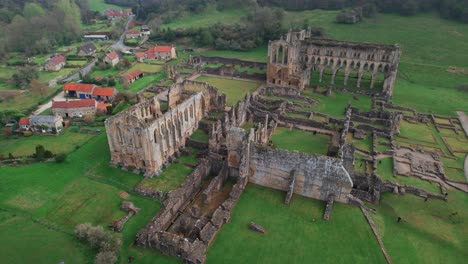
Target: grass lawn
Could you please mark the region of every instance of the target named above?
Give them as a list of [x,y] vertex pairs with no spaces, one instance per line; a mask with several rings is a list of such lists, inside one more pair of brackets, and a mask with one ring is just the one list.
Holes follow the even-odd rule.
[[93,11],[101,11],[99,12],[106,10],[107,8],[122,9],[124,8],[116,5],[104,3],[106,2],[103,0],[88,0],[89,5],[89,9]]
[[195,141],[206,143],[208,143],[209,137],[208,133],[201,129],[197,129],[189,138]]
[[[448,202],[437,200],[430,200],[426,202],[422,198],[411,195],[407,195],[401,196],[388,193],[382,195],[379,205],[375,207],[377,210],[377,214],[371,214],[382,237],[387,250],[391,257],[394,263],[463,263],[466,258],[466,251],[468,232],[468,225],[466,221],[468,214],[467,208],[468,204],[467,194],[454,190],[449,190]],[[403,220],[399,223],[396,221],[399,216]]]
[[0,253],[3,263],[59,263],[63,261],[66,263],[87,263],[93,256],[93,251],[80,242],[76,240],[72,234],[64,233],[60,231],[56,231],[38,223],[33,222],[31,218],[6,211],[0,210],[0,242],[2,246],[0,249]]
[[147,75],[137,80],[129,86],[131,87],[130,91],[136,93],[143,89],[152,84],[158,83],[166,76],[165,72],[158,72],[160,73],[149,75]]
[[137,63],[124,73],[125,74],[126,74],[138,69],[145,73],[156,73],[162,70],[163,68],[163,66],[161,65],[155,64]]
[[[0,184],[2,190],[0,194],[0,209],[5,209],[17,215],[29,215],[42,222],[46,222],[67,233],[72,233],[76,223],[89,222],[106,227],[110,222],[124,215],[118,208],[123,199],[119,194],[123,191],[129,192],[143,177],[119,169],[109,167],[109,152],[105,134],[101,134],[70,155],[63,164],[51,163],[38,163],[27,166],[15,167],[0,167]],[[67,234],[65,238],[61,233],[56,234],[49,229],[45,234],[42,226],[34,224],[30,218],[26,219],[15,228],[10,230],[7,225],[15,225],[13,221],[4,222],[0,216],[0,237],[9,241],[11,251],[1,256],[12,256],[12,260],[7,263],[29,263],[28,259],[35,259],[34,263],[49,263],[56,256],[63,256],[67,263],[89,263],[94,257],[94,251],[90,256],[88,246],[83,247]],[[124,243],[121,252],[120,259],[124,264],[130,254],[143,259],[157,254],[133,248],[132,244],[136,234],[157,212],[160,205],[157,201],[137,196],[131,194],[129,198],[138,207],[142,208],[141,212],[131,218],[124,229],[123,234]],[[12,241],[16,243],[16,238],[21,245],[15,246]],[[62,246],[56,249],[53,244]],[[25,250],[29,253],[24,256]],[[52,247],[55,252],[50,252]],[[66,259],[67,255],[71,260]]]
[[243,60],[261,62],[266,62],[267,60],[267,54],[268,50],[267,46],[260,46],[260,47],[253,49],[249,51],[243,51],[221,50],[212,50],[196,53],[193,55],[198,55],[198,54],[206,56],[217,56],[229,58],[235,58]]
[[422,141],[435,144],[436,143],[432,135],[432,131],[433,131],[430,127],[430,126],[420,123],[416,124],[410,123],[406,121],[402,121],[400,127],[400,135],[408,138],[413,140]]
[[77,133],[69,131],[69,129],[65,129],[65,131],[57,136],[46,136],[34,135],[30,137],[21,137],[18,139],[6,139],[2,137],[0,140],[0,153],[7,157],[10,152],[15,156],[27,156],[32,155],[35,151],[35,147],[40,144],[44,146],[48,150],[52,151],[54,153],[67,153],[75,149],[76,146],[80,146],[95,136],[94,134]]
[[[38,106],[40,101],[46,99],[46,98],[59,90],[62,90],[63,87],[61,85],[57,85],[49,88],[47,92],[44,96],[36,95],[31,92],[27,90],[23,90],[12,99],[7,101],[0,102],[0,111],[4,110],[8,110],[25,111],[34,106]],[[27,115],[31,114],[28,111],[26,114]]]
[[424,189],[424,190],[435,193],[440,193],[440,190],[438,184],[433,183],[414,177],[403,176],[397,175],[395,178],[393,175],[393,158],[384,158],[379,161],[377,168],[377,174],[384,180],[392,181],[401,185],[408,185]]
[[349,104],[360,109],[362,111],[370,111],[372,104],[371,98],[366,96],[358,96],[359,100],[353,99],[354,95],[352,94],[340,92],[332,92],[332,96],[327,96],[315,93],[310,89],[304,89],[303,95],[319,101],[316,107],[313,108],[314,111],[322,113],[327,114],[334,118],[343,119],[345,118],[345,110],[348,105]]
[[217,23],[232,24],[240,21],[242,16],[246,16],[246,11],[241,9],[232,9],[223,11],[219,11],[213,7],[206,10],[198,14],[189,14],[185,16],[179,17],[178,19],[171,22],[167,24],[162,25],[163,28],[173,28],[171,29],[180,28],[194,28],[211,26]]
[[468,25],[442,19],[432,14],[428,14],[406,17],[395,15],[384,15],[380,14],[374,19],[367,19],[362,22],[351,26],[335,23],[335,12],[319,11],[305,11],[301,12],[288,12],[287,16],[292,20],[308,19],[316,26],[323,27],[328,38],[376,43],[398,43],[402,48],[402,56],[394,94],[394,103],[414,108],[419,111],[435,113],[446,115],[455,115],[454,111],[458,109],[467,110],[468,93],[457,91],[454,86],[464,83],[468,83],[468,75],[447,73],[448,66],[467,68],[468,55]]
[[0,67],[0,78],[9,79],[12,77],[12,76],[16,71],[15,67],[8,66],[10,67]]
[[74,68],[62,68],[61,70],[54,72],[56,71],[41,71],[39,74],[39,80],[46,83],[55,78],[61,76],[66,76],[71,72],[75,70]]
[[198,161],[196,157],[197,150],[191,147],[192,155],[181,155],[178,159],[178,163],[171,163],[167,168],[163,169],[163,171],[159,176],[142,180],[141,183],[144,186],[157,190],[164,191],[168,191],[175,190],[185,179],[193,170],[193,168],[184,164],[189,163],[195,165]]
[[216,87],[222,93],[226,94],[227,98],[227,106],[231,106],[236,104],[239,100],[243,100],[246,94],[250,92],[250,93],[256,90],[260,86],[260,82],[256,81],[246,80],[242,80],[226,78],[219,77],[205,76],[201,76],[196,79],[196,81],[206,82]]
[[[321,220],[325,206],[324,202],[294,195],[290,206],[284,204],[285,191],[283,192],[249,184],[234,209],[231,218],[231,222],[224,226],[215,241],[208,253],[207,263],[312,263],[364,263],[386,263],[371,230],[364,217],[358,208],[341,204],[335,203],[329,222]],[[264,227],[268,232],[263,235],[252,231],[248,228],[249,222],[254,222]]]
[[292,151],[297,151],[311,154],[315,154],[326,155],[328,151],[328,148],[330,140],[330,136],[318,133],[314,135],[313,132],[305,131],[297,129],[291,129],[282,127],[278,127],[275,132],[271,139],[275,147],[279,149],[284,149]]

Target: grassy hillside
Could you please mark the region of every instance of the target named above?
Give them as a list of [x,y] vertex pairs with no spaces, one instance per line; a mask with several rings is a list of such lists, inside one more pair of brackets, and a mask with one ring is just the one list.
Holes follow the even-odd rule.
[[100,11],[100,12],[105,10],[108,8],[122,9],[122,7],[116,5],[104,3],[106,2],[103,0],[88,0],[89,5],[89,9],[93,11]]

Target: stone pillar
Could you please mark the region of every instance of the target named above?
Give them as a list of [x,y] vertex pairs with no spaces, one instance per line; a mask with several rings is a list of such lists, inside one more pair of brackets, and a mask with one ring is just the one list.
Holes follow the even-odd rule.
[[319,82],[322,82],[324,69],[325,69],[325,65],[321,65],[323,64],[319,65],[320,74],[319,77]]
[[361,80],[364,73],[363,66],[364,65],[361,65],[358,72],[357,88],[360,88],[361,84]]

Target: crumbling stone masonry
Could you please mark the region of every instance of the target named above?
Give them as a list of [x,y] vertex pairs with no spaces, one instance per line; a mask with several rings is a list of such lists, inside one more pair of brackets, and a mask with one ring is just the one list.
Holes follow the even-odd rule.
[[311,75],[315,72],[319,72],[319,82],[322,82],[324,73],[331,73],[331,81],[330,85],[335,86],[335,80],[338,75],[344,76],[344,81],[343,85],[346,86],[351,77],[357,77],[356,87],[360,88],[365,74],[370,75],[370,89],[374,88],[379,74],[383,76],[383,82],[382,93],[387,96],[392,96],[401,54],[399,45],[389,45],[349,42],[326,39],[312,38],[309,30],[302,30],[297,32],[290,31],[284,38],[269,43],[267,73],[267,83],[273,85],[297,87],[301,91],[309,84]]
[[168,110],[164,115],[161,111],[159,102],[156,97],[139,103],[124,111],[107,119],[105,123],[111,155],[111,165],[118,166],[143,172],[149,177],[159,174],[162,168],[167,162],[179,149],[185,145],[186,140],[198,127],[198,123],[208,111],[215,109],[224,109],[225,103],[225,95],[219,95],[217,89],[205,83],[194,82],[186,80],[182,83],[173,85],[168,91]]

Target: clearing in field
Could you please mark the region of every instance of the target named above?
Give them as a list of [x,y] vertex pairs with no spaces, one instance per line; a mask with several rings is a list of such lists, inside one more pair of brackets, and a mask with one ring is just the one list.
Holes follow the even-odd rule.
[[218,77],[208,76],[201,76],[196,79],[196,81],[206,82],[215,87],[222,93],[226,94],[227,98],[227,106],[231,106],[236,104],[239,100],[243,100],[247,93],[251,93],[255,91],[260,85],[260,81],[255,81],[249,80]]
[[278,127],[275,132],[271,139],[275,148],[284,149],[292,151],[297,151],[312,154],[326,155],[327,154],[330,141],[330,136],[322,134],[305,131],[297,129],[291,129],[282,127]]

